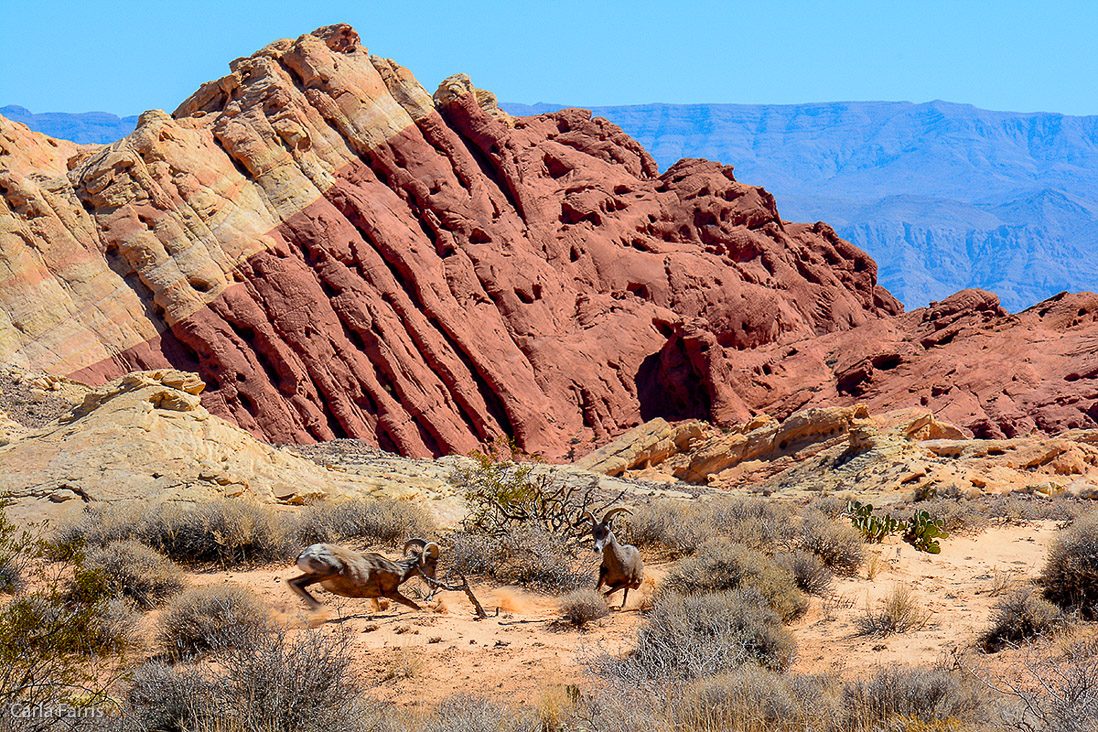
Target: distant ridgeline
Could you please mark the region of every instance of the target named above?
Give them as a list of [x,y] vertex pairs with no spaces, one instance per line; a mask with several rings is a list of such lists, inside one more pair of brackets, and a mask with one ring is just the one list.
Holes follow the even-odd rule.
[[[1016,312],[1060,291],[1098,290],[1098,117],[993,112],[953,103],[856,102],[795,105],[649,105],[594,108],[595,114],[608,118],[645,146],[664,170],[681,157],[703,157],[734,165],[739,181],[764,187],[776,195],[783,218],[798,221],[824,220],[879,262],[881,283],[911,308],[971,286],[996,292],[1007,309]],[[500,104],[510,114],[527,115],[560,109],[563,105]]]
[[120,118],[115,115],[103,112],[69,113],[45,113],[35,114],[23,107],[15,105],[0,107],[0,115],[12,120],[25,124],[33,130],[53,137],[68,140],[82,144],[103,144],[116,141],[127,135],[135,129],[139,117],[135,116]]
[[[979,287],[998,293],[1005,308],[1017,312],[1059,291],[1098,290],[1098,117],[993,112],[951,103],[854,102],[795,105],[647,105],[592,108],[642,143],[664,169],[682,157],[702,157],[735,165],[738,180],[765,187],[777,196],[786,220],[823,220],[878,261],[881,283],[911,308],[943,298],[965,287]],[[137,119],[98,112],[33,114],[20,106],[7,106],[0,113],[45,134],[82,143],[108,143],[133,131]],[[516,116],[559,110],[566,105],[505,103],[500,106]]]

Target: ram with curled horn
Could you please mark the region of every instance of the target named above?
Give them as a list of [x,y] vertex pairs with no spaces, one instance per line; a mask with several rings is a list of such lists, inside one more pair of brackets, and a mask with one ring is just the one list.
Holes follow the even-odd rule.
[[404,558],[393,561],[375,553],[360,553],[341,546],[329,544],[314,544],[303,550],[296,560],[296,565],[304,574],[288,580],[289,587],[313,609],[322,605],[305,589],[312,584],[319,583],[332,594],[355,598],[373,599],[376,607],[379,598],[387,598],[418,610],[420,606],[399,592],[399,586],[417,574],[433,582],[440,554],[439,544],[420,538],[408,539],[404,546]]
[[591,522],[591,532],[594,539],[594,552],[602,554],[596,591],[601,589],[604,584],[609,587],[605,597],[620,589],[624,589],[621,608],[625,607],[629,589],[639,588],[643,581],[644,564],[638,549],[631,545],[619,543],[613,532],[612,524],[615,515],[621,512],[631,513],[630,509],[623,507],[611,508],[604,515],[600,523],[590,511],[584,511],[578,525],[584,518]]

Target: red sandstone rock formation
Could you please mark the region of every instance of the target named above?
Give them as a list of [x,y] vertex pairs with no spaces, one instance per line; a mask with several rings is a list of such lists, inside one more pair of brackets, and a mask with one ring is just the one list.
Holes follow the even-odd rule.
[[782,418],[806,407],[866,403],[872,411],[920,405],[981,438],[1021,437],[1035,429],[1050,435],[1072,428],[1092,428],[1098,425],[1098,294],[1060,294],[1014,316],[1005,312],[993,294],[977,290],[964,290],[943,301],[894,318],[880,319],[843,332],[731,354],[729,367],[736,390],[750,406]]
[[348,25],[274,43],[231,65],[231,75],[205,85],[171,115],[148,111],[127,139],[102,148],[54,141],[0,117],[0,362],[99,383],[133,369],[176,368],[198,371],[209,385],[202,399],[207,408],[270,440],[305,442],[353,435],[411,456],[463,451],[505,432],[527,449],[561,457],[573,443],[603,440],[652,417],[700,417],[731,425],[761,410],[784,416],[805,406],[869,401],[874,410],[922,404],[976,433],[991,436],[1096,424],[1096,296],[1071,296],[1012,317],[987,293],[967,292],[907,315],[877,283],[875,263],[825,225],[783,223],[768,192],[736,182],[730,166],[684,159],[660,176],[650,156],[615,126],[577,109],[513,120],[462,75],[450,78],[431,97],[403,67],[369,54]]
[[875,263],[825,226],[783,223],[768,192],[736,182],[729,166],[685,159],[660,176],[650,156],[616,127],[579,110],[512,120],[461,75],[443,83],[432,99],[403,67],[369,54],[352,29],[342,24],[276,43],[231,64],[232,74],[205,85],[172,114],[146,112],[132,136],[106,147],[76,149],[0,119],[0,239],[5,273],[0,284],[0,361],[98,383],[133,369],[171,366],[198,371],[206,382],[205,406],[269,440],[306,442],[350,434],[412,456],[466,450],[501,433],[511,433],[525,449],[561,455],[572,440],[603,439],[654,416],[744,420],[752,408],[738,396],[724,353],[846,329],[900,312],[899,304],[876,284]]

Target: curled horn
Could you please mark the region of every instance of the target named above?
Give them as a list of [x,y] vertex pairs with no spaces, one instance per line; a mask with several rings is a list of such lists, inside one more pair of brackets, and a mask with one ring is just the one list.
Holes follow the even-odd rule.
[[403,550],[404,554],[407,555],[409,547],[413,546],[417,547],[420,552],[424,551],[428,544],[425,539],[419,538],[413,538],[406,541]]
[[432,560],[437,560],[440,554],[440,548],[438,544],[434,542],[430,542],[425,545],[423,549],[423,556]]
[[624,507],[617,507],[611,509],[605,513],[602,519],[602,523],[604,524],[608,523],[613,516],[620,512],[632,513],[631,509]]
[[586,518],[590,520],[592,526],[597,525],[597,521],[594,516],[589,510],[585,510],[577,521],[572,525],[577,526]]

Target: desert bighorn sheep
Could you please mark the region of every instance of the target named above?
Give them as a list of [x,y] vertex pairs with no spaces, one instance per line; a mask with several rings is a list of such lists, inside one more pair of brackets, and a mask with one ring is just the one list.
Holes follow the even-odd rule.
[[610,588],[605,594],[605,598],[619,589],[625,588],[621,609],[625,606],[629,589],[639,588],[643,580],[643,561],[639,551],[633,546],[619,543],[612,531],[613,516],[620,512],[631,512],[627,508],[619,507],[608,510],[599,523],[590,511],[584,511],[583,516],[591,521],[595,553],[602,552],[602,561],[596,586],[596,592],[605,584]]
[[363,554],[340,546],[329,544],[314,544],[303,550],[296,560],[296,566],[305,573],[288,581],[289,587],[314,609],[322,605],[306,589],[308,585],[319,583],[332,593],[346,597],[374,599],[376,607],[378,598],[388,598],[417,610],[421,607],[399,592],[398,587],[416,574],[434,580],[440,552],[438,544],[415,537],[405,542],[403,559],[393,561],[374,553]]

